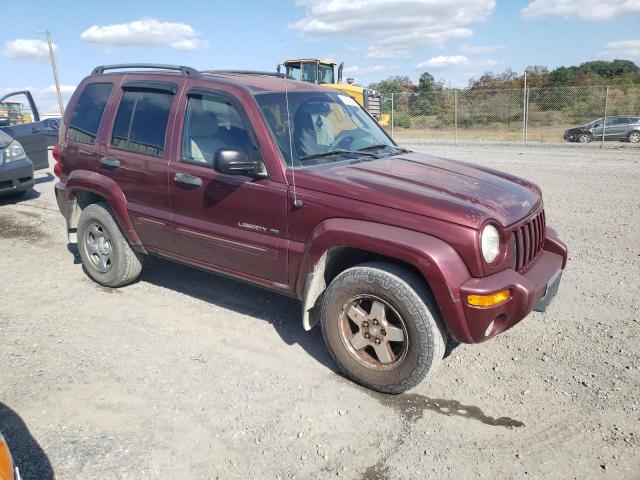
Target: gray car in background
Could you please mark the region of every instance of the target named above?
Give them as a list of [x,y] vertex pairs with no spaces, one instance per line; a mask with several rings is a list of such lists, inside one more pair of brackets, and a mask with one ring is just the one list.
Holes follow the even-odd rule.
[[571,142],[588,143],[594,140],[601,140],[604,135],[604,140],[609,140],[624,141],[636,144],[640,143],[640,116],[608,116],[605,118],[600,118],[580,127],[572,128],[565,131],[564,136],[565,140]]

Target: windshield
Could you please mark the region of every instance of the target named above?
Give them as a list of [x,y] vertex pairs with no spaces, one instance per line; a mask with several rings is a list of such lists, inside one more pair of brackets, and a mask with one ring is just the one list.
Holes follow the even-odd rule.
[[[362,159],[395,154],[401,151],[371,117],[350,97],[344,94],[318,91],[319,92],[292,92],[288,94],[290,127],[287,122],[287,109],[284,92],[259,94],[255,96],[266,121],[287,165],[296,168],[347,160]],[[292,134],[289,138],[289,128]]]

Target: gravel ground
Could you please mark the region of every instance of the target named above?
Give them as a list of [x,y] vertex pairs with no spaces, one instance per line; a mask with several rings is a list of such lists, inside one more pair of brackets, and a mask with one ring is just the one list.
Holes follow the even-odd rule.
[[159,259],[150,259],[138,283],[116,290],[101,288],[84,276],[76,249],[67,245],[63,219],[55,206],[52,175],[39,175],[36,192],[20,202],[0,201],[0,428],[5,434],[26,480],[79,479],[351,478],[355,479],[492,478],[624,479],[640,477],[639,339],[640,257],[640,156],[637,149],[530,148],[439,144],[413,147],[442,156],[474,161],[532,179],[543,187],[548,220],[570,247],[570,260],[557,296],[546,314],[535,313],[515,328],[485,344],[459,347],[442,363],[436,375],[407,394],[393,397],[371,393],[339,377],[325,349],[318,329],[306,334],[301,328],[297,301]]

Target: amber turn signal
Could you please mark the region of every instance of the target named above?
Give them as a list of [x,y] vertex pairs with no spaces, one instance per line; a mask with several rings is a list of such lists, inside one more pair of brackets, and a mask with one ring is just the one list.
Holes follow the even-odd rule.
[[467,303],[472,306],[481,307],[492,307],[500,304],[505,302],[511,298],[509,288],[501,291],[487,295],[479,295],[471,294],[467,296]]

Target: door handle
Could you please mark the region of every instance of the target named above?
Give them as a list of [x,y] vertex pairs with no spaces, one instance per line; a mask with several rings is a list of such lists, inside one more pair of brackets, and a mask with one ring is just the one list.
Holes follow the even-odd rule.
[[119,160],[111,157],[102,157],[100,160],[100,164],[103,168],[112,170],[115,169],[119,168],[121,164]]
[[176,173],[174,176],[174,181],[179,184],[189,187],[202,187],[203,183],[202,179],[198,177],[192,175],[181,173]]

